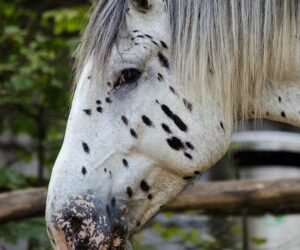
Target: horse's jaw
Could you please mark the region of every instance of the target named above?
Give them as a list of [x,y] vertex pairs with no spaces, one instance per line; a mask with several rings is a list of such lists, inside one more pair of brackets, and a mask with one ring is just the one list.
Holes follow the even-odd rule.
[[[154,216],[171,200],[181,192],[187,183],[181,176],[179,172],[171,172],[169,168],[162,163],[157,166],[150,158],[132,153],[131,158],[126,158],[130,161],[130,169],[139,168],[138,177],[131,173],[133,179],[128,179],[127,169],[123,167],[126,170],[113,171],[116,182],[112,184],[101,178],[102,174],[89,177],[85,176],[85,182],[74,182],[71,176],[62,178],[56,171],[63,171],[63,166],[64,148],[54,167],[53,174],[57,177],[52,179],[49,188],[49,194],[47,204],[47,222],[49,229],[49,236],[53,239],[54,248],[60,250],[76,249],[76,247],[84,247],[82,249],[108,249],[130,249],[129,238],[142,229],[149,220]],[[95,171],[100,168],[102,173],[104,168],[113,169],[106,166],[95,166]],[[106,163],[111,165],[113,161],[106,160]],[[127,190],[127,195],[125,187],[131,187],[131,191]],[[73,189],[65,189],[69,186],[73,186]],[[135,179],[141,180],[136,183]]]

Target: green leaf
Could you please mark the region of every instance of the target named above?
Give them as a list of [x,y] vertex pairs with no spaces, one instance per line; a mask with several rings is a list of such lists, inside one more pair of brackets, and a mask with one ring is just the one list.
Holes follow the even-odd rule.
[[[0,240],[1,238],[10,243],[14,244],[18,243],[17,242],[20,238],[25,239],[27,238],[35,241],[37,244],[34,249],[46,250],[44,249],[51,249],[51,248],[47,235],[46,230],[45,219],[43,218],[32,218],[34,219],[30,219],[22,221],[18,223],[9,223],[2,225],[0,225]],[[42,241],[41,243],[41,239],[43,239]]]
[[258,237],[254,237],[250,239],[251,242],[257,245],[263,245],[267,243],[267,239],[265,238]]
[[15,171],[4,167],[0,167],[0,189],[11,189],[13,190],[25,188],[29,186],[29,184],[25,176]]

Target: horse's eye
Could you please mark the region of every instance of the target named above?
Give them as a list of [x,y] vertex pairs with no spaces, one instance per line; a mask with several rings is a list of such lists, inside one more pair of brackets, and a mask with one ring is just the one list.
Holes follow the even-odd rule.
[[121,74],[118,79],[114,84],[113,88],[116,89],[120,86],[124,84],[130,84],[135,82],[140,78],[141,74],[141,73],[138,69],[132,68],[128,68],[130,69],[125,69],[121,71]]
[[121,77],[123,80],[125,84],[129,84],[134,82],[138,80],[140,78],[141,74],[142,73],[138,70],[134,68],[129,68],[131,69],[126,69],[121,72]]

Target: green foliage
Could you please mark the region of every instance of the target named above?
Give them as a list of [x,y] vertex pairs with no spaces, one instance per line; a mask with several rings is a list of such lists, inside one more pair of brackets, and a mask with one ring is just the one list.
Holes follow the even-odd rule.
[[[15,190],[25,188],[29,186],[30,186],[29,180],[23,175],[16,171],[6,168],[0,167],[0,190],[7,190],[7,189],[11,190]],[[0,236],[1,238],[1,233]]]
[[32,250],[48,250],[52,249],[49,243],[49,242],[38,240],[39,239],[45,239],[47,238],[46,231],[46,227],[44,218],[33,218],[35,219],[31,219],[23,221],[19,223],[8,223],[5,225],[0,227],[0,234],[3,239],[10,243],[15,244],[17,243],[20,238],[23,239],[29,239],[29,243],[31,247]]
[[[0,136],[4,131],[14,136],[25,135],[32,143],[32,147],[19,147],[15,149],[16,158],[13,163],[30,161],[35,157],[41,169],[51,169],[62,142],[65,124],[69,108],[72,78],[72,66],[73,62],[72,55],[79,42],[79,35],[85,23],[85,16],[90,5],[88,0],[70,2],[66,0],[54,1],[11,0],[0,0],[0,129]],[[44,219],[40,218],[0,226],[0,237],[14,244],[20,238],[28,238],[30,243],[30,249],[46,249],[44,241],[41,246],[41,239],[46,239]],[[0,191],[14,190],[48,183],[45,175],[26,177],[8,166],[0,167]]]
[[[51,9],[47,9],[47,4],[41,3],[32,7],[26,7],[29,1],[16,0],[7,2],[0,0],[0,25],[0,117],[4,117],[0,122],[0,132],[9,131],[14,134],[28,134],[36,145],[41,144],[43,152],[42,166],[51,166],[61,144],[68,108],[70,97],[70,88],[72,80],[72,60],[70,56],[78,44],[80,31],[83,26],[85,14],[89,5],[74,5],[68,8],[61,6]],[[31,154],[37,152],[35,148]]]
[[256,245],[263,245],[267,243],[267,239],[265,238],[258,237],[254,237],[249,240]]
[[169,241],[173,239],[177,239],[179,242],[183,240],[185,242],[190,244],[194,246],[198,249],[208,250],[213,249],[217,249],[220,247],[218,241],[213,237],[209,235],[201,233],[201,231],[197,229],[193,229],[187,230],[177,227],[173,226],[169,227],[163,227],[158,223],[154,223],[152,227],[154,231],[158,233],[162,238]]
[[132,246],[133,250],[155,250],[155,246],[150,245],[142,244],[138,238],[136,236],[135,239],[134,238]]
[[77,6],[72,9],[64,8],[57,10],[53,10],[47,11],[43,14],[42,18],[42,22],[43,26],[47,27],[51,21],[54,21],[53,30],[54,34],[56,35],[60,35],[66,32],[68,33],[77,32],[79,27],[82,25],[82,21],[83,21],[82,17],[86,14],[88,10],[87,6]]

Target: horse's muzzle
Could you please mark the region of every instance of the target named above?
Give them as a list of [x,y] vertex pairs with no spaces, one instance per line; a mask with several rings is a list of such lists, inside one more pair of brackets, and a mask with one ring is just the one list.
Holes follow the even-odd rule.
[[125,216],[127,209],[125,205],[121,205],[118,201],[113,198],[107,205],[99,204],[92,195],[87,195],[85,196],[78,196],[74,198],[59,212],[52,216],[52,229],[50,235],[53,244],[56,250],[122,250],[131,249],[127,242],[127,224],[125,220]]

